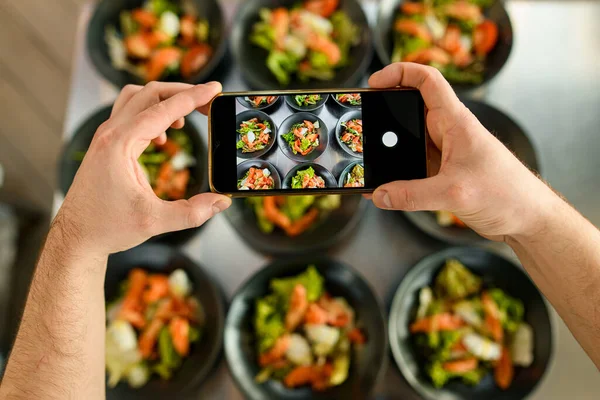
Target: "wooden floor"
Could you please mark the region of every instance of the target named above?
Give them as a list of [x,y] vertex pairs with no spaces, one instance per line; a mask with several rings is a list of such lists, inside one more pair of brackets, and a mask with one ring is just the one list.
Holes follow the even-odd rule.
[[87,0],[54,0],[50,3],[37,0],[0,0],[0,164],[4,166],[5,178],[4,188],[0,190],[0,199],[45,211],[50,210],[56,178],[56,160],[61,148],[62,125],[67,99],[78,9]]

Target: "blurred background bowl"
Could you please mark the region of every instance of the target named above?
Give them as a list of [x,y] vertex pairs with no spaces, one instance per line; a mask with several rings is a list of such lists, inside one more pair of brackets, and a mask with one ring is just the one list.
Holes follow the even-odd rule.
[[[276,125],[272,118],[263,111],[253,110],[247,110],[236,115],[236,129],[239,129],[242,122],[254,118],[258,118],[259,122],[267,120],[271,126],[271,131],[268,143],[262,150],[260,150],[248,153],[243,153],[241,149],[237,149],[237,157],[245,159],[257,158],[261,157],[270,151],[276,140],[278,130]],[[239,141],[241,135],[237,133]]]
[[[323,154],[328,146],[329,138],[329,134],[327,126],[324,121],[314,114],[309,112],[296,112],[287,117],[281,124],[278,131],[278,144],[281,151],[290,159],[297,162],[306,162],[313,161]],[[317,128],[319,135],[319,145],[306,156],[299,154],[294,154],[289,144],[284,139],[281,135],[288,133],[294,124],[303,122],[305,119],[314,123],[315,120],[319,122],[319,128]]]
[[363,216],[368,202],[359,195],[347,195],[341,197],[340,207],[330,212],[321,212],[316,222],[305,232],[295,237],[288,236],[279,228],[270,233],[265,233],[259,229],[256,216],[251,205],[244,199],[234,199],[231,207],[225,211],[225,216],[240,236],[253,250],[273,255],[311,254],[317,251],[327,249],[345,242],[357,231],[358,224]]
[[[534,146],[523,129],[513,120],[501,111],[484,103],[472,100],[461,99],[464,104],[477,117],[484,127],[491,132],[514,153],[527,166],[536,173],[540,173],[540,168]],[[438,224],[435,213],[426,211],[406,212],[403,214],[413,223],[422,230],[433,237],[446,242],[456,244],[473,244],[487,240],[468,228],[454,226],[444,227]]]
[[329,97],[329,94],[321,94],[321,99],[314,105],[304,106],[300,106],[296,103],[295,99],[295,95],[291,95],[285,96],[285,100],[287,105],[296,111],[300,111],[313,112],[318,110],[322,108],[326,102]]
[[[82,162],[76,156],[81,152],[87,152],[97,128],[111,116],[112,105],[102,108],[90,115],[75,131],[73,135],[62,151],[59,161],[59,188],[63,195],[67,193]],[[206,162],[208,156],[199,131],[190,118],[186,116],[186,123],[182,129],[191,140],[193,148],[193,155],[197,161],[196,165],[190,167],[191,180],[186,193],[186,198],[208,190]],[[180,245],[192,238],[201,227],[168,233],[153,237],[148,241]]]
[[322,177],[325,182],[325,188],[337,188],[337,182],[334,177],[332,173],[320,164],[312,163],[303,163],[297,165],[292,168],[284,178],[282,185],[283,189],[292,189],[292,179],[298,171],[307,169],[307,168],[311,167],[315,170],[315,175]]
[[[495,77],[508,60],[512,48],[513,40],[513,33],[512,24],[502,1],[497,0],[488,8],[484,10],[484,16],[497,24],[498,28],[498,42],[492,51],[487,55],[485,63],[485,70],[483,80],[481,84],[467,84],[451,83],[455,90],[460,91],[465,91],[470,90],[485,84]],[[375,40],[375,49],[380,62],[385,66],[391,63],[394,36],[393,27],[394,22],[399,12],[400,6],[405,0],[380,0],[379,11],[374,34]]]
[[352,150],[347,144],[343,143],[341,139],[342,133],[343,128],[341,124],[353,119],[362,119],[362,110],[352,110],[342,115],[339,119],[336,124],[335,133],[336,140],[341,149],[351,156],[358,158],[363,158],[363,153],[359,153]]
[[191,346],[190,355],[184,359],[180,368],[175,372],[170,380],[165,381],[154,375],[144,387],[135,390],[126,383],[120,383],[114,389],[107,388],[107,398],[116,400],[127,399],[170,399],[192,395],[213,370],[221,356],[222,341],[224,329],[225,311],[224,299],[221,290],[203,268],[172,247],[154,244],[145,244],[130,250],[112,255],[108,258],[108,265],[105,283],[105,295],[107,303],[118,296],[121,282],[127,279],[130,270],[137,267],[152,272],[169,274],[176,269],[183,269],[191,280],[193,288],[192,296],[197,299],[202,306],[205,316],[201,339]]
[[267,168],[271,173],[274,183],[274,189],[281,189],[281,179],[278,171],[275,166],[268,162],[264,160],[258,159],[253,160],[248,160],[241,163],[237,165],[237,179],[241,180],[248,170],[252,167],[263,169]]
[[[538,385],[550,365],[554,350],[555,334],[548,307],[543,297],[523,270],[518,266],[506,259],[483,249],[471,247],[453,247],[425,257],[407,273],[397,290],[393,300],[389,318],[389,340],[395,362],[403,375],[423,399],[449,400],[484,399],[490,400],[505,399],[521,399],[531,394]],[[418,352],[408,328],[413,319],[418,305],[418,293],[421,288],[432,284],[435,278],[445,263],[450,258],[458,260],[474,273],[482,277],[484,286],[500,288],[523,302],[525,311],[524,319],[534,330],[534,359],[532,365],[526,368],[515,367],[514,381],[506,391],[496,386],[492,374],[488,374],[477,386],[471,387],[456,381],[451,381],[441,389],[435,389],[424,371],[424,359]]]
[[236,13],[231,34],[231,45],[233,54],[241,70],[243,78],[252,89],[257,90],[280,89],[323,89],[335,87],[350,87],[357,86],[360,80],[364,77],[371,60],[373,51],[372,37],[367,18],[358,0],[341,0],[338,9],[346,12],[349,17],[360,29],[360,40],[357,46],[352,47],[349,54],[349,64],[336,70],[334,79],[328,81],[312,80],[302,82],[294,77],[287,86],[281,85],[266,65],[268,51],[250,43],[249,39],[254,23],[259,22],[259,10],[263,8],[292,7],[299,3],[295,0],[251,0],[253,1],[243,1]]
[[[380,303],[371,287],[357,271],[337,261],[325,258],[300,258],[275,260],[246,281],[234,296],[227,317],[224,337],[226,358],[235,381],[247,399],[280,399],[284,400],[319,399],[366,399],[383,373],[387,355],[387,342],[385,318]],[[323,277],[326,290],[334,296],[344,297],[355,310],[357,320],[366,333],[367,341],[363,347],[352,355],[348,379],[341,385],[320,393],[314,392],[309,388],[286,389],[281,383],[270,381],[263,384],[257,384],[254,378],[259,371],[255,348],[253,324],[255,299],[268,294],[270,279],[296,275],[304,271],[310,265],[314,265]]]
[[[145,0],[102,0],[97,5],[89,23],[87,34],[87,48],[89,57],[99,73],[119,89],[128,84],[146,84],[143,80],[128,72],[115,69],[112,65],[105,37],[105,30],[108,25],[119,27],[119,15],[121,11],[134,9],[142,6]],[[225,55],[227,47],[227,30],[222,11],[217,0],[182,0],[175,2],[179,4],[188,3],[197,11],[199,17],[207,19],[209,26],[209,37],[208,44],[213,48],[213,53],[208,63],[191,78],[185,79],[179,75],[169,76],[166,80],[196,84],[206,81],[220,64]]]

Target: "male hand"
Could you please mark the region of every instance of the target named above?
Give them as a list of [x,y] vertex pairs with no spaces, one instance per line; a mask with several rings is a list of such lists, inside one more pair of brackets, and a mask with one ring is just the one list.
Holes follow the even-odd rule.
[[205,111],[210,100],[221,91],[221,85],[217,82],[194,86],[180,83],[161,83],[153,82],[144,87],[131,85],[124,88],[114,105],[110,119],[100,126],[96,133],[53,225],[67,240],[88,252],[105,255],[133,247],[158,234],[200,226],[211,217],[229,207],[231,200],[225,196],[209,193],[198,194],[187,200],[163,201],[155,195],[137,160],[153,139],[160,144],[166,141],[165,131],[170,127],[181,128],[184,123],[184,117],[195,110]]
[[438,175],[426,179],[394,182],[383,185],[373,193],[373,201],[379,208],[410,211],[427,210],[446,210],[454,213],[469,226],[480,234],[492,239],[501,240],[508,235],[530,234],[537,229],[541,217],[538,212],[542,203],[550,197],[551,190],[525,167],[495,136],[485,129],[472,113],[461,103],[448,83],[436,68],[410,63],[394,63],[375,73],[370,78],[369,83],[372,88],[385,88],[399,86],[413,87],[420,90],[428,109],[427,122],[428,131],[434,143],[441,151],[441,166]]

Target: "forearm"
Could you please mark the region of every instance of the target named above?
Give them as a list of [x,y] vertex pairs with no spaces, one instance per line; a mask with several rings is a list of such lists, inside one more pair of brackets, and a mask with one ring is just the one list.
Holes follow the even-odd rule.
[[600,231],[569,205],[553,193],[548,193],[538,198],[538,217],[537,227],[525,235],[517,235],[506,240],[513,249],[536,284],[552,304],[591,359],[600,369],[600,349],[597,345],[600,334]]
[[76,232],[71,232],[59,215],[49,234],[39,259],[30,289],[19,332],[13,348],[0,390],[0,398],[15,399],[97,399],[104,398],[104,297],[103,288],[107,257],[102,255],[92,255],[77,241]]

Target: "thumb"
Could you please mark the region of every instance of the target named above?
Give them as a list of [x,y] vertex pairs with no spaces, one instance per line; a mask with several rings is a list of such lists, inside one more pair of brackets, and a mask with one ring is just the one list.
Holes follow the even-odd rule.
[[405,181],[396,181],[380,186],[373,194],[373,201],[376,206],[383,209],[387,209],[408,211],[431,210],[445,209],[446,203],[446,195],[448,184],[445,180],[438,175],[430,178]]
[[225,196],[211,193],[201,193],[187,200],[167,201],[162,202],[159,221],[155,224],[156,229],[160,231],[154,234],[176,231],[198,227],[205,223],[210,218],[228,208],[231,204],[231,199]]

